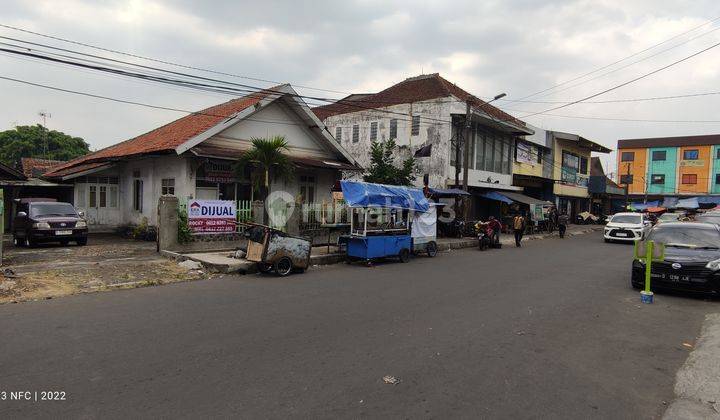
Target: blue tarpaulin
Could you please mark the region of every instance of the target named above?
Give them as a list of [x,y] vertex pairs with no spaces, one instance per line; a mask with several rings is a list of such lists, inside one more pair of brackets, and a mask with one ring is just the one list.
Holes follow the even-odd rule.
[[709,204],[720,205],[720,196],[699,196],[701,197],[697,197],[698,203],[702,205],[703,204]]
[[429,203],[425,197],[422,190],[415,188],[351,181],[341,181],[341,187],[344,199],[350,207],[367,207],[390,208],[405,209],[423,212],[428,211]]
[[650,201],[646,203],[640,202],[635,202],[631,203],[629,207],[635,210],[640,211],[644,210],[651,207],[658,207],[659,202],[657,201]]
[[468,196],[471,194],[463,190],[455,188],[447,189],[432,188],[428,188],[429,192],[433,195],[439,197],[452,197],[462,195]]
[[695,209],[699,208],[698,198],[696,197],[690,197],[692,198],[687,198],[678,200],[678,202],[676,206],[676,208],[690,209]]
[[661,207],[664,207],[669,209],[676,208],[679,199],[676,197],[665,197],[662,202]]
[[504,202],[508,204],[512,204],[513,200],[495,191],[490,191],[483,193],[481,196],[488,199]]

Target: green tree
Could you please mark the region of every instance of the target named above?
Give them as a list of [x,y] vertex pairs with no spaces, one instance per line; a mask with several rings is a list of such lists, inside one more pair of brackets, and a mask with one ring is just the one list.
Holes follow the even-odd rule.
[[278,178],[289,179],[294,171],[294,166],[289,158],[285,153],[288,148],[288,144],[283,136],[276,136],[269,139],[263,138],[255,138],[251,139],[253,147],[242,154],[235,171],[243,177],[245,173],[245,168],[250,167],[254,184],[260,187],[260,195],[263,201],[266,201],[270,191],[270,182],[271,178],[277,179]]
[[48,130],[39,124],[32,126],[18,126],[13,129],[0,132],[0,161],[9,165],[16,165],[22,157],[30,157],[60,160],[69,160],[85,154],[89,153],[89,145],[81,138],[71,136],[55,130]]
[[394,155],[396,152],[396,143],[394,139],[390,139],[386,141],[373,141],[371,147],[371,164],[367,174],[363,177],[366,182],[378,183],[392,185],[411,185],[415,179],[416,167],[416,161],[412,156],[404,160],[399,167],[395,166],[394,161]]

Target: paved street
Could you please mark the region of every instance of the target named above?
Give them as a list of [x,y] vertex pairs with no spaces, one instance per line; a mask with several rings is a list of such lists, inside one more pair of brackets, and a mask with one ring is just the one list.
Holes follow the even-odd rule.
[[[655,305],[640,305],[638,293],[629,287],[630,245],[604,244],[599,233],[570,238],[530,241],[522,247],[480,252],[473,249],[444,253],[435,259],[417,258],[408,264],[388,263],[373,267],[337,265],[310,269],[306,274],[281,279],[257,275],[237,276],[149,288],[75,296],[48,301],[0,305],[0,328],[3,344],[0,354],[0,390],[66,391],[67,402],[0,402],[0,417],[35,416],[64,416],[96,418],[234,416],[246,418],[658,418],[672,399],[675,374],[689,354],[683,342],[694,343],[706,313],[719,312],[720,302],[679,296],[657,295]],[[384,374],[401,379],[397,386],[383,383]]]

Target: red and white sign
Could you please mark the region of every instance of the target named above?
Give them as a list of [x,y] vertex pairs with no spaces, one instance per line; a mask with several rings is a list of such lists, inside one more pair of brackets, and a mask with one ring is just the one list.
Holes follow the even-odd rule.
[[222,233],[235,232],[236,228],[235,222],[237,218],[235,203],[234,201],[218,200],[191,200],[188,204],[188,224],[193,233]]

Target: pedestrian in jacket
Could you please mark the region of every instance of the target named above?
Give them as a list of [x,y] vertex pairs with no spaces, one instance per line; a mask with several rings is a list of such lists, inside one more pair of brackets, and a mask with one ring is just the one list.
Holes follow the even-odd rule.
[[565,234],[569,220],[569,216],[568,216],[566,211],[564,209],[559,217],[558,215],[558,224],[559,234],[561,238],[563,238]]
[[513,228],[516,246],[517,247],[521,247],[521,242],[524,232],[526,223],[525,218],[522,214],[517,214],[513,219]]

